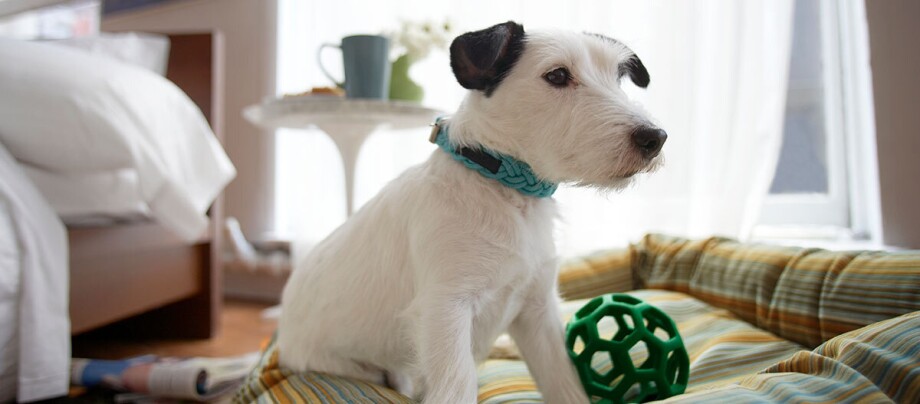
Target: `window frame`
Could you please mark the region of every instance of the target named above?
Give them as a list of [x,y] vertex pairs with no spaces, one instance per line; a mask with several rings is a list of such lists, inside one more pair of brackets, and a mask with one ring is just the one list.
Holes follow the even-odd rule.
[[759,222],[754,231],[755,235],[769,238],[800,237],[845,240],[875,240],[880,236],[877,164],[875,150],[874,118],[865,9],[861,2],[837,2],[833,0],[820,0],[824,117],[828,178],[828,193],[769,194],[765,197]]

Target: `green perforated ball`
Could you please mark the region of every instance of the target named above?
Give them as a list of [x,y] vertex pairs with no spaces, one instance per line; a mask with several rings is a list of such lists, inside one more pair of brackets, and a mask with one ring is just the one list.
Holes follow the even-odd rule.
[[597,403],[636,403],[657,399],[662,399],[683,393],[686,389],[689,373],[689,359],[686,349],[673,320],[661,310],[635,297],[625,294],[607,294],[593,299],[575,313],[566,327],[566,347],[588,395]]

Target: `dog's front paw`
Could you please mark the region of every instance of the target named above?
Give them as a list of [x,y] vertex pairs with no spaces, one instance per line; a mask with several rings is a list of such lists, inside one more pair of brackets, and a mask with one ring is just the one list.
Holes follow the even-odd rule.
[[444,381],[430,390],[425,391],[421,400],[422,404],[442,404],[446,403],[469,404],[475,404],[478,400],[478,385],[474,371],[472,379],[466,380],[461,380],[453,378]]
[[579,384],[579,385],[574,387],[569,390],[565,391],[558,400],[547,400],[546,402],[549,404],[582,404],[591,403],[583,387]]
[[574,373],[574,369],[572,369],[573,377],[561,377],[557,379],[559,383],[551,387],[548,391],[544,393],[544,399],[547,404],[580,404],[591,403],[580,380]]
[[459,394],[437,395],[425,395],[421,402],[423,404],[442,404],[446,403],[469,404],[477,404],[477,393],[472,394]]

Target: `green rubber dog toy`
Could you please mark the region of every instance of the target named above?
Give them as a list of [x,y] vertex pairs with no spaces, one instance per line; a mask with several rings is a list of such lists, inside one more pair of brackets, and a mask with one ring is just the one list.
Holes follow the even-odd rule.
[[[689,359],[686,349],[673,320],[661,310],[630,295],[617,293],[600,296],[593,299],[575,313],[566,327],[566,347],[588,395],[597,403],[636,403],[657,399],[662,399],[684,393],[689,375]],[[643,345],[647,348],[648,356],[638,367],[632,361],[629,351]],[[609,323],[612,327],[598,327],[598,323]],[[614,334],[608,339],[601,336],[605,332]],[[611,366],[607,371],[607,358]]]

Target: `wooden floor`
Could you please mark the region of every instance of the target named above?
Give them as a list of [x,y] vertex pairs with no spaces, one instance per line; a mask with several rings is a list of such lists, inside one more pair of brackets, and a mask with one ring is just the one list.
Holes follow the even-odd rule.
[[72,338],[72,351],[74,357],[104,359],[118,359],[147,354],[162,356],[189,357],[193,356],[214,357],[235,356],[259,350],[261,343],[271,336],[278,323],[274,320],[262,319],[262,311],[270,306],[270,304],[230,300],[225,302],[222,314],[221,329],[216,337],[206,340],[177,340],[133,339],[101,337],[90,334]]

